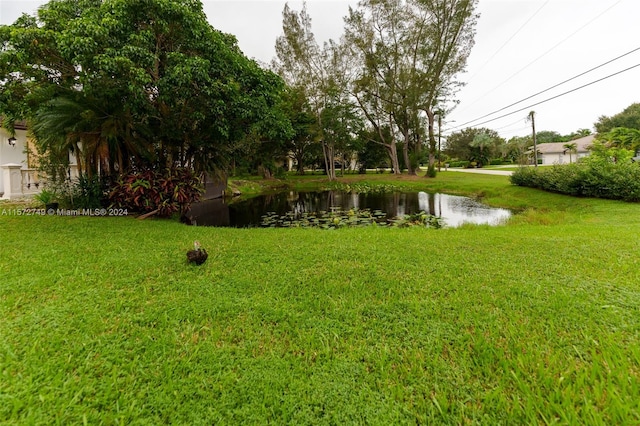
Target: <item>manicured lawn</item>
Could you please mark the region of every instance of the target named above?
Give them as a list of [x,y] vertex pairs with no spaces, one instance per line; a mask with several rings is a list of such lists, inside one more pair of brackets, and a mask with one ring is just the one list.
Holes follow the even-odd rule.
[[[506,177],[443,172],[436,180],[368,174],[367,183],[481,195],[487,203],[521,211],[506,227],[467,226],[457,229],[262,229],[195,228],[168,221],[117,218],[0,216],[0,423],[5,424],[409,424],[639,424],[640,412],[640,205],[603,200],[577,199],[511,186]],[[208,261],[200,267],[187,265],[185,253],[197,238],[210,253]],[[318,175],[286,183],[312,187]],[[348,183],[365,178],[354,174]]]

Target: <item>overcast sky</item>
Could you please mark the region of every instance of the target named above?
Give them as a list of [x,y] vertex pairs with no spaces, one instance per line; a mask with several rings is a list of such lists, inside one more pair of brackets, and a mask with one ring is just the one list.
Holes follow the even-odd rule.
[[[445,119],[444,132],[448,133],[460,126],[467,127],[474,126],[495,129],[505,138],[529,134],[531,128],[526,118],[530,110],[536,111],[536,130],[553,130],[565,135],[581,128],[591,129],[601,115],[614,115],[635,102],[640,102],[640,66],[609,78],[605,77],[640,64],[640,49],[571,81],[516,105],[511,105],[640,47],[640,28],[637,23],[640,12],[640,0],[480,0],[478,11],[481,16],[477,25],[476,43],[468,62],[467,71],[458,78],[468,84],[455,96],[460,103]],[[276,37],[281,34],[281,14],[285,0],[203,0],[205,11],[212,25],[222,31],[234,34],[246,55],[267,64],[275,54],[274,45]],[[307,6],[318,42],[340,37],[348,5],[356,6],[357,0],[307,0]],[[33,14],[43,0],[0,0],[0,24],[10,24],[23,12]],[[534,104],[599,80],[604,80],[538,105]],[[302,1],[289,1],[290,7],[299,11]],[[522,111],[488,122],[483,122],[520,109]],[[506,108],[502,111],[481,119],[484,115]]]

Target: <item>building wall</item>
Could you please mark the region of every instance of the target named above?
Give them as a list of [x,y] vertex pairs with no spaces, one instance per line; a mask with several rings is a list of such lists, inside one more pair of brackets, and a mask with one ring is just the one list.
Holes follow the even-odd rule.
[[589,155],[589,153],[582,153],[584,152],[576,153],[572,153],[570,158],[569,153],[565,154],[556,152],[557,153],[548,153],[540,154],[541,159],[542,159],[542,165],[564,164],[575,163],[578,158],[582,158]]
[[[16,135],[14,136],[16,139],[14,146],[9,145],[8,141],[11,136],[4,128],[0,128],[0,166],[7,164],[20,164],[23,168],[27,168],[28,164],[28,160],[26,152],[27,142],[27,130],[20,130],[16,129]],[[4,179],[2,171],[0,169],[0,193],[4,193]]]

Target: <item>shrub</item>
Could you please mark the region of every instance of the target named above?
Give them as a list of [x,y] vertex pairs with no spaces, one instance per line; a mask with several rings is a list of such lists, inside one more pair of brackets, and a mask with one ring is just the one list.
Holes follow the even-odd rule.
[[510,161],[504,160],[502,159],[492,159],[491,161],[490,159],[489,165],[497,165],[514,164]]
[[521,186],[525,186],[575,196],[614,199],[636,202],[640,200],[640,168],[637,164],[626,162],[618,164],[608,161],[592,161],[565,165],[557,165],[550,168],[540,169],[529,167],[522,167],[512,174],[511,183]]
[[94,209],[108,206],[109,202],[109,182],[108,177],[92,176],[90,177],[84,174],[74,179],[60,179],[48,182],[50,188],[56,195],[56,199],[64,208],[75,209]]
[[510,178],[511,183],[515,185],[528,187],[539,188],[538,181],[539,176],[536,169],[528,167],[520,167],[514,172],[513,172]]
[[469,161],[452,161],[450,162],[449,163],[449,167],[455,168],[458,167],[463,168],[467,168],[469,164]]
[[168,169],[162,172],[148,170],[141,172],[128,174],[120,179],[110,194],[111,206],[118,208],[124,208],[130,211],[145,213],[156,211],[158,216],[167,217],[180,210],[187,210],[192,203],[199,200],[203,192],[203,186],[200,178],[195,175],[190,169]]
[[73,209],[92,209],[106,207],[109,202],[109,192],[107,178],[98,176],[86,177],[88,176],[82,174],[72,186],[72,192],[71,204]]

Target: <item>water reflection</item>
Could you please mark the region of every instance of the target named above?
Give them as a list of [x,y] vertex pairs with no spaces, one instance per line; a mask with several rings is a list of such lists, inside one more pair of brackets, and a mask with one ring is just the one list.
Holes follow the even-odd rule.
[[436,193],[417,192],[411,193],[355,193],[338,191],[306,192],[287,191],[275,194],[264,195],[228,205],[221,199],[209,200],[192,205],[191,211],[182,219],[186,222],[198,226],[259,227],[264,214],[271,212],[281,215],[289,213],[299,216],[304,213],[329,211],[333,208],[348,210],[354,208],[384,211],[389,219],[422,211],[442,218],[448,227],[457,227],[465,223],[498,225],[512,215],[508,210],[488,207],[467,197]]
[[447,195],[438,193],[430,194],[423,192],[419,192],[418,195],[420,209],[425,211],[433,215],[441,217],[445,220],[447,226],[452,227],[458,227],[465,223],[496,225],[502,223],[511,216],[510,210],[489,207],[467,197]]

